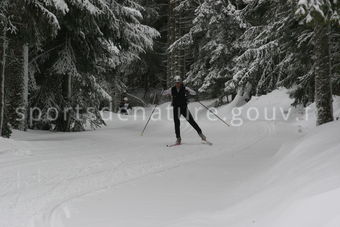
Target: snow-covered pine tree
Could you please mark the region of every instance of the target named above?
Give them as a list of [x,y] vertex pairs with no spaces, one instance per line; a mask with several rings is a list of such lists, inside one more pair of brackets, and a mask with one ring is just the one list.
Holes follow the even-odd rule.
[[146,55],[147,51],[153,50],[154,44],[154,40],[160,36],[159,32],[144,23],[147,23],[146,17],[150,16],[149,13],[155,15],[156,12],[149,8],[148,11],[141,5],[142,1],[130,1],[122,1],[123,7],[117,9],[117,13],[125,23],[120,24],[122,47],[118,49],[120,55],[118,67],[112,68],[113,74],[111,85],[112,96],[113,98],[112,102],[115,111],[117,111],[123,93],[126,93],[127,89],[126,82],[128,82],[128,76],[138,72],[137,67],[142,70],[141,64],[144,61],[144,67],[146,62],[140,57]]
[[[56,124],[55,130],[62,131],[79,130],[84,128],[87,122],[97,126],[104,123],[100,117],[99,110],[100,102],[107,97],[103,93],[99,83],[106,85],[102,82],[121,84],[121,80],[118,77],[133,60],[138,58],[140,54],[153,46],[153,39],[159,35],[157,31],[141,23],[143,7],[133,0],[115,1],[86,1],[82,2],[66,0],[67,11],[57,14],[60,29],[55,39],[45,44],[44,49],[49,51],[38,63],[40,72],[36,74],[39,88],[33,95],[32,100],[34,104],[44,110],[43,119],[39,126],[50,128],[52,124]],[[50,107],[55,107],[61,112],[58,121],[49,122],[46,118],[46,110]],[[70,108],[75,109],[78,103],[81,110],[78,117],[76,111],[65,111]],[[111,93],[116,93],[118,98],[119,87],[114,85]],[[103,80],[100,75],[106,75],[107,81]],[[91,112],[87,111],[90,107]]]
[[12,23],[15,27],[15,31],[10,33],[8,36],[10,53],[9,51],[10,59],[9,66],[6,70],[10,76],[7,78],[6,85],[6,89],[8,97],[8,109],[7,111],[11,125],[16,128],[22,130],[26,130],[28,117],[27,113],[29,105],[29,57],[29,53],[36,49],[40,49],[43,40],[53,37],[56,33],[59,27],[55,14],[51,12],[54,11],[59,10],[59,6],[55,5],[55,1],[44,1],[38,0],[24,1],[14,0],[7,3],[7,14],[11,19]]
[[[60,29],[55,39],[45,44],[44,49],[53,51],[48,52],[38,63],[40,73],[36,75],[38,82],[38,88],[34,93],[32,97],[32,102],[43,110],[43,117],[42,121],[38,123],[37,127],[50,128],[55,125],[54,130],[61,131],[82,130],[88,121],[93,122],[99,121],[93,115],[100,117],[96,104],[98,100],[92,99],[82,100],[86,97],[96,97],[90,94],[98,92],[88,82],[87,78],[96,73],[98,68],[97,64],[101,58],[109,57],[108,45],[106,40],[117,39],[116,34],[118,34],[118,19],[107,1],[70,1],[64,1],[66,10],[62,13],[57,14]],[[59,115],[57,120],[51,122],[47,117],[46,112],[48,108],[57,108]],[[87,107],[93,107],[95,110],[93,114],[87,111]],[[79,116],[75,109],[78,103],[80,105]]]
[[[201,92],[205,92],[209,94],[216,93],[213,95],[223,94],[223,84],[232,77],[231,70],[233,67],[232,59],[238,51],[238,47],[233,44],[242,33],[244,26],[241,21],[240,12],[236,7],[243,7],[242,3],[236,6],[236,1],[226,1],[222,0],[216,1],[210,0],[206,0],[201,3],[196,2],[195,17],[193,21],[193,25],[189,32],[173,43],[170,48],[170,51],[174,51],[177,49],[188,49],[188,47],[193,49],[194,60],[187,74],[186,82],[191,84]],[[193,2],[187,1],[183,1],[179,7],[193,7]]]
[[[128,68],[126,66],[123,77],[124,84],[128,85],[127,89],[130,92],[138,91],[143,93],[143,98],[147,100],[149,99],[151,94],[155,88],[159,88],[166,85],[166,70],[167,34],[167,26],[168,4],[168,0],[143,0],[139,2],[143,7],[142,14],[143,18],[142,23],[158,30],[161,35],[155,40],[153,49],[148,49],[145,54],[143,53],[139,55],[139,59],[134,60]],[[136,102],[141,103],[134,98],[133,98]]]
[[167,88],[172,84],[172,80],[175,76],[179,76],[184,77],[188,69],[189,64],[192,59],[192,48],[189,46],[182,48],[170,48],[174,43],[189,31],[192,26],[192,22],[195,8],[197,7],[198,3],[197,1],[179,0],[170,0],[169,5],[168,16],[167,39],[169,50],[167,53]]
[[5,74],[6,62],[7,56],[6,58],[7,50],[7,28],[8,20],[6,16],[6,9],[5,2],[7,5],[7,1],[4,1],[0,3],[0,21],[1,35],[0,39],[2,44],[1,46],[2,48],[0,54],[1,52],[1,61],[0,70],[1,68],[0,75],[0,136],[5,136],[5,118],[4,120],[5,114],[5,83],[4,85],[5,79]]
[[311,39],[313,35],[313,30],[309,28],[300,26],[293,9],[297,6],[297,2],[291,1],[282,2],[267,0],[269,1],[256,1],[251,2],[245,6],[240,14],[246,27],[245,31],[235,44],[240,47],[242,51],[234,57],[235,66],[233,70],[234,78],[226,83],[226,92],[228,93],[236,88],[242,92],[245,87],[251,85],[252,89],[251,93],[259,95],[265,94],[281,86],[292,88],[292,95],[295,99],[295,104],[302,104],[306,105],[314,101],[314,87],[312,67],[313,62],[311,58],[306,58],[313,50]]
[[302,22],[314,28],[314,55],[315,65],[314,63],[315,71],[315,99],[317,110],[317,125],[321,125],[333,121],[332,95],[331,78],[331,72],[332,68],[331,63],[330,41],[331,35],[331,24],[333,23],[340,28],[340,2],[336,0],[298,0],[298,7],[296,14],[301,17]]
[[294,21],[294,15],[291,11],[292,4],[289,1],[284,3],[275,1],[258,1],[256,0],[251,2],[244,8],[240,14],[246,27],[245,31],[237,41],[235,45],[239,46],[242,51],[234,59],[235,65],[233,69],[233,79],[226,84],[226,91],[231,90],[235,87],[244,88],[247,84],[252,86],[252,93],[260,94],[264,94],[276,88],[279,84],[288,83],[287,76],[296,74],[296,69],[295,64],[291,65],[294,58],[295,36],[297,32],[295,28],[296,21]]

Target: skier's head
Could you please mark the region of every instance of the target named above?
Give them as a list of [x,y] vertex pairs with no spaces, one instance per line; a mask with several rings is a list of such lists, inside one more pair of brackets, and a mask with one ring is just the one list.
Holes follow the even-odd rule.
[[180,76],[175,76],[174,78],[175,86],[178,88],[182,86],[183,82]]
[[123,101],[126,102],[128,102],[129,101],[127,97],[124,97]]

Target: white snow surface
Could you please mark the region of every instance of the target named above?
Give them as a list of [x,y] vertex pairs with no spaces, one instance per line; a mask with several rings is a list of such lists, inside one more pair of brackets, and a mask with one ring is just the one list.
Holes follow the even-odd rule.
[[[174,141],[172,121],[163,120],[151,123],[144,137],[139,134],[146,121],[140,115],[135,122],[133,116],[129,116],[129,121],[119,121],[117,115],[113,114],[113,120],[109,122],[107,127],[98,130],[79,133],[57,133],[37,131],[15,132],[12,140],[0,139],[0,227],[164,227],[253,227],[340,227],[340,145],[339,134],[340,122],[336,121],[316,128],[313,104],[310,110],[311,116],[308,121],[303,121],[305,115],[301,109],[292,109],[292,118],[286,122],[282,117],[274,121],[266,121],[262,118],[256,121],[245,121],[241,127],[227,127],[217,121],[207,121],[205,109],[199,113],[199,123],[214,145],[210,146],[201,144],[196,134],[184,120],[182,126],[183,145],[171,148],[164,146]],[[292,102],[289,98],[285,89],[280,89],[265,96],[255,97],[241,109],[273,107],[281,108],[287,113]],[[220,107],[220,115],[231,121],[231,106]],[[340,113],[340,98],[336,96],[334,108],[337,117]],[[191,103],[190,108],[198,107],[199,103]],[[170,104],[165,104],[160,107],[164,109]]]

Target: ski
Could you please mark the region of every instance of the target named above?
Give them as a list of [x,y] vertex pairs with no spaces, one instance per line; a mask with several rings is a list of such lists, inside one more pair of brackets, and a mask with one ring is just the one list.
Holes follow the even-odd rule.
[[212,143],[211,142],[206,140],[202,140],[202,144],[204,144],[212,146],[214,144]]
[[[214,144],[212,142],[208,141],[204,141],[202,140],[201,144],[212,146]],[[166,147],[171,147],[180,146],[183,144],[169,144],[171,145],[166,145]]]
[[171,147],[180,146],[182,144],[169,144],[171,145],[166,145],[167,147]]

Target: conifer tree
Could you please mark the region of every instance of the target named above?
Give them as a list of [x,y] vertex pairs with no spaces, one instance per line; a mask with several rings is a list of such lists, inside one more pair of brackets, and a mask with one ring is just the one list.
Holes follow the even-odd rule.
[[189,66],[192,61],[192,48],[188,45],[183,45],[177,48],[173,48],[176,43],[187,33],[188,33],[192,26],[192,22],[195,8],[199,5],[197,1],[179,0],[169,0],[168,23],[168,27],[167,40],[169,48],[167,54],[167,86],[169,86],[175,76],[179,76],[184,77],[189,68]]
[[2,48],[0,54],[1,52],[1,65],[0,70],[1,68],[0,75],[0,136],[4,136],[4,128],[5,128],[4,124],[5,122],[4,117],[5,109],[5,83],[4,85],[5,79],[6,58],[7,50],[7,26],[8,22],[6,17],[5,12],[6,9],[4,3],[7,1],[3,1],[5,2],[0,3],[0,27],[2,32],[1,33]]
[[223,94],[224,85],[232,76],[232,69],[234,64],[232,60],[235,55],[239,52],[239,47],[234,44],[244,29],[245,25],[242,21],[239,8],[243,8],[245,5],[237,1],[216,1],[206,0],[202,2],[190,1],[183,1],[178,8],[194,8],[195,16],[193,20],[193,24],[189,32],[173,43],[170,47],[170,51],[174,52],[178,49],[186,50],[191,47],[193,54],[193,63],[187,71],[187,83],[191,83],[194,87],[198,88],[200,92],[204,92],[208,94],[217,95]]
[[[153,39],[159,35],[157,31],[141,23],[143,7],[136,2],[131,0],[123,1],[99,1],[83,2],[65,1],[68,11],[64,14],[56,14],[61,27],[55,39],[46,44],[46,49],[52,49],[40,63],[40,71],[44,73],[40,87],[35,93],[32,101],[46,111],[50,107],[57,107],[61,114],[56,122],[49,122],[45,117],[44,121],[49,125],[56,124],[55,130],[61,131],[82,130],[88,122],[96,126],[103,124],[99,111],[99,106],[104,96],[97,81],[104,81],[99,75],[111,74],[105,78],[111,86],[107,86],[112,92],[113,101],[116,107],[118,101],[122,83],[120,76],[125,67],[129,66],[132,61],[139,58],[139,54],[153,47]],[[80,104],[80,114],[73,110]],[[73,17],[76,13],[80,17]],[[91,113],[87,110],[91,108]]]
[[331,25],[333,23],[340,28],[340,2],[336,0],[300,0],[298,3],[298,9],[296,13],[297,15],[301,16],[301,21],[311,26],[314,30],[314,56],[315,62],[314,66],[315,70],[315,99],[317,110],[317,125],[321,125],[328,122],[333,121],[332,92],[331,80],[332,68],[331,53],[330,49]]
[[59,10],[61,6],[55,4],[55,1],[44,1],[38,0],[24,1],[15,0],[6,2],[6,11],[5,16],[11,19],[12,30],[8,34],[8,47],[9,63],[5,70],[8,75],[5,82],[6,90],[6,102],[7,106],[6,115],[11,125],[16,128],[22,130],[26,130],[28,117],[27,113],[29,105],[29,57],[30,49],[42,49],[42,42],[44,39],[48,39],[55,35],[59,27],[59,25],[55,15],[51,11]]

